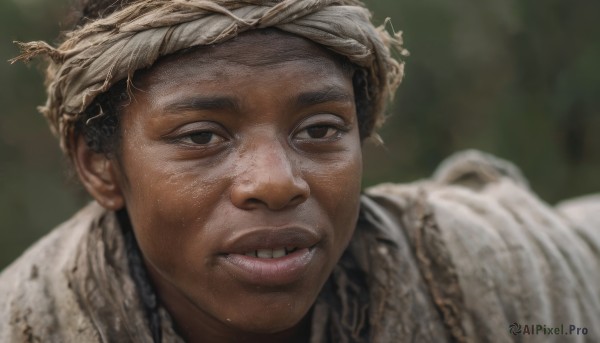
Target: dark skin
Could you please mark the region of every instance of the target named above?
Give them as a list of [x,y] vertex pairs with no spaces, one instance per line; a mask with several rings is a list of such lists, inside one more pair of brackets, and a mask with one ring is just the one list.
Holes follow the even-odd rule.
[[[362,159],[351,72],[329,53],[312,42],[284,33],[248,32],[231,41],[165,58],[136,77],[132,102],[126,106],[121,120],[122,140],[118,153],[109,156],[91,151],[79,137],[74,162],[84,185],[99,203],[112,211],[126,207],[149,273],[163,304],[173,317],[180,334],[189,342],[302,342],[308,340],[311,307],[352,236],[358,215]],[[260,255],[262,251],[272,255],[270,259]]]

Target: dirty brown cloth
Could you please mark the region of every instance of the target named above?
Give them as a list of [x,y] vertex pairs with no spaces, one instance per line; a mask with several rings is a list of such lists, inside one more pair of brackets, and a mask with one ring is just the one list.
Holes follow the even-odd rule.
[[[383,27],[375,28],[370,20],[370,13],[359,1],[349,0],[139,0],[105,18],[98,19],[79,29],[69,33],[65,42],[55,49],[45,42],[21,43],[23,54],[13,60],[28,60],[37,55],[47,56],[52,60],[47,75],[47,103],[41,110],[60,139],[63,149],[67,148],[67,138],[75,123],[97,95],[106,91],[119,80],[131,78],[135,71],[151,66],[159,57],[192,47],[220,43],[248,30],[273,27],[303,37],[346,57],[354,64],[365,69],[367,73],[369,103],[367,127],[369,131],[383,122],[383,109],[402,79],[403,71],[402,64],[391,56],[391,50],[405,56],[400,33],[389,34]],[[101,116],[102,110],[96,109]]]
[[[432,179],[404,185],[384,184],[367,190],[361,200],[361,212],[354,237],[320,294],[313,309],[312,342],[600,342],[600,195],[567,201],[554,208],[541,201],[528,189],[527,182],[511,164],[477,152],[468,152],[451,158],[442,165]],[[41,240],[0,275],[0,342],[152,342],[150,325],[141,303],[138,289],[130,276],[123,233],[114,214],[93,203]],[[508,327],[513,324],[554,327],[575,325],[587,328],[587,336],[511,335]],[[163,342],[180,342],[166,311],[159,307],[159,325]]]

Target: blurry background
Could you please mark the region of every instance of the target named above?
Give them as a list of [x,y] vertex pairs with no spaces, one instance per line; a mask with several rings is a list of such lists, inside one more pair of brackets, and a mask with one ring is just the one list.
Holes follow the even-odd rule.
[[[386,17],[391,17],[394,29],[404,31],[405,45],[412,55],[407,59],[405,80],[390,111],[392,116],[382,134],[386,147],[367,147],[365,186],[384,181],[407,182],[430,175],[441,160],[456,150],[475,148],[489,152],[516,163],[528,178],[533,189],[547,202],[554,203],[564,198],[600,191],[600,38],[600,0],[487,0],[479,1],[454,0],[366,0],[373,11],[375,23],[382,23]],[[60,23],[67,9],[66,0],[0,0],[0,219],[0,270],[15,258],[35,240],[75,212],[88,199],[72,177],[55,141],[35,107],[45,101],[39,64],[10,66],[6,61],[19,53],[11,41],[47,40],[54,43],[60,30],[66,28]]]

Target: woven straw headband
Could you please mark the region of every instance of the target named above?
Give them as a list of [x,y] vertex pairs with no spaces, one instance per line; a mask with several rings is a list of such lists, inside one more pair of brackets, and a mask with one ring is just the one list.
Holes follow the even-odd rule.
[[383,112],[386,104],[401,81],[403,74],[403,64],[391,57],[390,48],[404,55],[400,34],[389,35],[382,27],[376,28],[370,23],[370,12],[357,0],[216,0],[212,1],[192,0],[140,0],[106,17],[92,22],[69,33],[66,40],[57,49],[44,42],[19,43],[23,53],[12,61],[22,60],[29,61],[33,56],[42,55],[50,58],[47,76],[47,103],[39,109],[48,120],[52,130],[60,139],[61,148],[68,153],[68,140],[77,122],[98,94],[105,92],[118,81],[131,78],[136,70],[149,67],[161,57],[190,47],[213,44],[225,41],[247,30],[272,27],[306,38],[348,58],[352,62],[368,71],[368,93],[370,104],[369,116],[371,129],[376,128],[383,122]]

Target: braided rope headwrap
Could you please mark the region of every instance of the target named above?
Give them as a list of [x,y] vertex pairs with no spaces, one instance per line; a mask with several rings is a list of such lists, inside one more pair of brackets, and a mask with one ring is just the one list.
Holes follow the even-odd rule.
[[42,55],[51,58],[47,73],[47,103],[39,109],[47,119],[53,132],[59,137],[61,148],[68,153],[70,149],[68,142],[76,124],[97,95],[107,91],[113,85],[123,79],[131,80],[135,71],[149,67],[161,57],[190,47],[213,44],[225,41],[247,30],[272,27],[306,38],[348,58],[352,62],[367,71],[367,93],[369,104],[367,124],[369,133],[381,125],[384,119],[383,110],[400,83],[403,75],[403,63],[391,57],[391,49],[405,56],[400,33],[390,35],[383,27],[375,28],[370,20],[370,12],[358,0],[139,0],[106,17],[94,21],[67,34],[66,39],[59,47],[55,48],[44,42],[19,43],[23,53],[12,61],[22,60],[29,61],[33,56]]

